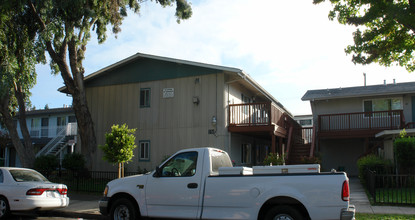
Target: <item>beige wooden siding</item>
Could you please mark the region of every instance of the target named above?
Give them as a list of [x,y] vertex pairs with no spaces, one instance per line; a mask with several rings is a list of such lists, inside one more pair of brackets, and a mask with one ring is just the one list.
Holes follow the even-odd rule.
[[[135,134],[137,147],[135,151],[133,161],[127,165],[127,171],[136,171],[138,167],[149,170],[159,164],[165,155],[170,155],[180,149],[193,147],[210,146],[224,148],[228,141],[226,122],[226,108],[224,74],[201,76],[139,83],[87,88],[87,94],[90,110],[95,126],[98,145],[104,144],[105,138],[105,133],[110,131],[110,127],[114,124],[121,124],[125,123],[131,128],[138,128]],[[139,140],[150,140],[150,161],[139,161]],[[140,88],[151,88],[150,108],[139,108]],[[98,163],[94,166],[94,170],[115,170],[115,167],[102,160],[102,151],[98,149],[96,156]],[[208,129],[214,129],[210,121],[214,115],[217,119],[217,135],[208,134]],[[174,98],[163,98],[163,88],[174,88]],[[193,104],[193,97],[199,97],[199,105]],[[195,82],[196,78],[199,78],[199,83]]]

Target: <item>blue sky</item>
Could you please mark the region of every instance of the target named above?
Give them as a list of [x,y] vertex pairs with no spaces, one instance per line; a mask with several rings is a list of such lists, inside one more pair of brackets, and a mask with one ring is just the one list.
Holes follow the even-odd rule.
[[[327,16],[331,6],[327,3],[313,6],[312,0],[294,0],[286,1],[264,0],[199,0],[191,1],[194,15],[188,20],[177,24],[174,15],[174,7],[163,8],[151,1],[143,3],[139,16],[130,12],[128,17],[123,21],[122,32],[116,37],[109,32],[106,43],[98,44],[93,36],[87,48],[84,64],[87,75],[132,55],[138,52],[237,68],[242,69],[285,106],[293,114],[311,114],[309,103],[300,100],[307,90],[356,86],[363,86],[363,73],[367,74],[367,85],[382,84],[384,80],[391,84],[395,78],[397,83],[414,81],[415,75],[400,67],[385,68],[375,64],[366,66],[354,65],[344,51],[345,46],[352,44],[352,34],[356,27],[340,25],[335,21],[329,21]],[[32,90],[31,102],[39,110],[47,104],[51,109],[71,104],[72,99],[56,90],[64,84],[60,75],[52,76],[48,65],[44,66],[39,65],[37,69],[38,77],[36,86]]]

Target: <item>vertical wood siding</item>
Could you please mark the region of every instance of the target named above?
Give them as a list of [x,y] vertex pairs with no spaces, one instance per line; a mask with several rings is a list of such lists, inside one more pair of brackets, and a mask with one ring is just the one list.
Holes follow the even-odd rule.
[[[138,166],[150,170],[160,163],[162,158],[166,155],[170,155],[180,149],[193,147],[210,146],[222,148],[227,143],[226,114],[224,74],[212,74],[200,76],[138,83],[87,88],[87,94],[90,110],[94,121],[98,144],[102,145],[105,141],[105,133],[110,131],[110,127],[114,124],[121,124],[125,123],[131,128],[138,128],[135,134],[137,147],[135,151],[133,161],[127,165],[127,171],[137,171]],[[150,140],[150,161],[139,161],[139,140]],[[151,88],[150,108],[139,108],[140,88]],[[102,151],[97,149],[96,159],[101,162],[95,165],[94,170],[109,170],[116,168],[102,160]],[[214,115],[217,119],[217,136],[208,133],[208,129],[214,129],[210,121]],[[163,88],[174,88],[174,98],[163,98]],[[199,97],[199,105],[193,103],[193,97]],[[200,79],[200,83],[195,83],[196,78]]]

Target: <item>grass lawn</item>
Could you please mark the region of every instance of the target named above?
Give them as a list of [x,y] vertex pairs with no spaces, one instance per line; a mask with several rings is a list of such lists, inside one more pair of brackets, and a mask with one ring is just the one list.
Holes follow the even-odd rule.
[[356,213],[356,220],[411,220],[415,219],[415,215],[396,215],[378,214],[370,214]]

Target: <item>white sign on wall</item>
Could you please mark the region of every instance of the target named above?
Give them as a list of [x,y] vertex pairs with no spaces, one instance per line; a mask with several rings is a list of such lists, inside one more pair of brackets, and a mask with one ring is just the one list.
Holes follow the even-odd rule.
[[163,98],[173,98],[174,96],[174,88],[164,88],[163,91]]

